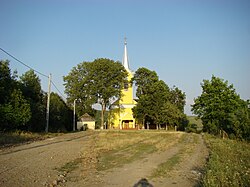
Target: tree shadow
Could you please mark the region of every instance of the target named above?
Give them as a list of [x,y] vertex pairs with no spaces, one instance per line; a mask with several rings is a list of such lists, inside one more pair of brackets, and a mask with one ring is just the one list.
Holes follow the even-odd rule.
[[134,187],[153,187],[153,185],[149,183],[147,179],[145,178],[141,178],[143,179],[140,179],[137,183],[132,186]]

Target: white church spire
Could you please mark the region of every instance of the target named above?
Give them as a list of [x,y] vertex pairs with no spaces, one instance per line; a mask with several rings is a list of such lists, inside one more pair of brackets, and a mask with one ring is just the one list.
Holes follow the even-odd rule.
[[125,68],[125,69],[130,71],[129,67],[129,63],[127,51],[127,39],[125,36],[124,41],[124,54],[122,63]]

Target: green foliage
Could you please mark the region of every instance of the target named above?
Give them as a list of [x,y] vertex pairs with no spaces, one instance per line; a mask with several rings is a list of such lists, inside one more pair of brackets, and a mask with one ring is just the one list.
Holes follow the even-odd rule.
[[170,98],[171,103],[172,103],[177,106],[177,107],[183,114],[184,110],[184,107],[186,103],[185,98],[186,100],[186,96],[185,93],[181,91],[181,90],[174,86],[171,90],[170,95],[171,95]]
[[213,187],[231,187],[250,186],[250,173],[249,169],[250,167],[250,143],[242,142],[234,140],[224,140],[214,137],[210,135],[205,135],[205,139],[210,149],[210,157],[206,167],[205,175],[203,176],[202,185],[206,187],[206,186]]
[[186,132],[201,133],[203,128],[202,121],[196,116],[187,116],[187,121],[188,123],[185,129]]
[[39,77],[35,74],[33,70],[30,70],[26,72],[21,76],[20,75],[20,79],[22,91],[26,98],[28,98],[34,102],[40,102],[42,97],[42,92],[41,85]]
[[140,121],[150,121],[154,123],[157,127],[162,124],[169,125],[181,125],[186,117],[183,112],[185,103],[185,93],[182,93],[178,88],[174,87],[173,89],[169,89],[168,85],[163,81],[158,79],[156,72],[149,70],[145,68],[139,68],[135,73],[134,78],[132,79],[137,87],[136,95],[139,98],[137,104],[133,109],[133,115]]
[[[0,131],[13,131],[17,130],[32,131],[44,131],[45,127],[45,123],[46,99],[45,95],[42,90],[39,77],[35,74],[33,70],[29,70],[21,76],[19,81],[17,81],[17,72],[11,73],[9,66],[9,61],[0,61],[0,125]],[[55,131],[64,129],[71,130],[70,124],[72,119],[72,113],[66,105],[63,100],[55,99],[54,101],[54,95],[52,94],[51,108],[50,113],[51,121],[56,125],[51,124],[52,128],[51,130]]]
[[43,131],[45,128],[45,119],[46,103],[43,92],[42,93],[41,85],[39,77],[35,74],[33,70],[30,70],[26,72],[20,77],[20,86],[25,98],[29,101],[30,106],[32,115],[30,120],[28,124],[28,128],[23,130],[38,131],[36,132]]
[[11,95],[11,99],[10,104],[12,107],[12,111],[13,117],[11,120],[16,127],[22,126],[26,125],[29,120],[30,120],[31,116],[30,106],[28,102],[24,99],[24,96],[23,96],[21,91],[19,90],[14,90]]
[[16,73],[15,71],[13,75],[11,75],[11,71],[9,68],[9,62],[7,61],[0,61],[0,114],[1,118],[0,119],[0,130],[4,131],[18,128],[22,128],[25,127],[31,116],[30,107],[29,103],[27,101],[24,97],[21,91],[19,90],[18,85],[16,79]]
[[0,64],[0,104],[3,104],[8,102],[10,94],[12,90],[13,80],[11,76],[11,72],[9,68],[9,61],[2,61],[1,59]]
[[52,92],[50,96],[50,115],[49,122],[50,126],[49,127],[49,131],[54,132],[58,131],[63,132],[72,130],[73,126],[73,120],[72,122],[73,116],[72,110],[70,110],[70,109],[63,100],[58,94]]
[[250,123],[249,122],[249,117],[250,111],[248,102],[241,100],[238,94],[236,94],[235,90],[232,85],[228,85],[228,82],[214,76],[213,75],[211,81],[205,79],[201,85],[203,90],[201,96],[200,96],[194,100],[194,105],[192,105],[192,111],[200,117],[203,123],[204,127],[203,129],[208,132],[214,134],[219,134],[220,130],[224,130],[228,134],[237,138],[245,138],[249,137],[250,133],[249,128]]
[[151,71],[146,68],[142,67],[143,68],[139,68],[134,75],[134,76],[131,81],[134,82],[137,87],[136,94],[137,97],[139,98],[143,95],[147,94],[150,89],[152,84],[153,84],[159,80],[158,77],[157,73],[155,71]]
[[95,60],[92,62],[84,62],[77,65],[77,67],[74,67],[68,75],[64,77],[66,92],[68,96],[68,102],[73,103],[74,99],[79,98],[82,100],[82,104],[79,104],[77,110],[82,112],[82,114],[91,110],[92,105],[96,103],[100,104],[102,107],[101,127],[104,123],[104,114],[106,110],[111,104],[111,100],[110,99],[115,97],[117,98],[121,97],[121,90],[127,77],[127,73],[121,63],[108,59],[101,58]]

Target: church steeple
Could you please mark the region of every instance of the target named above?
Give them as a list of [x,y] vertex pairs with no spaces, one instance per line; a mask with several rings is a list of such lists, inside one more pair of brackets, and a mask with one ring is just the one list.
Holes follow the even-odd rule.
[[125,69],[130,71],[129,67],[129,63],[127,51],[127,39],[125,36],[124,41],[124,51],[123,62],[122,63],[125,68]]

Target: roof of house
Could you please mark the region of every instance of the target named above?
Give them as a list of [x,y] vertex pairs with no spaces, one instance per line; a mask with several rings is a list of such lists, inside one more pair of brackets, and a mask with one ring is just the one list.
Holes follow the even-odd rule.
[[83,121],[94,121],[96,120],[87,113],[86,113],[80,117],[80,120]]

